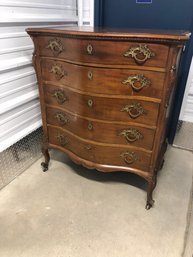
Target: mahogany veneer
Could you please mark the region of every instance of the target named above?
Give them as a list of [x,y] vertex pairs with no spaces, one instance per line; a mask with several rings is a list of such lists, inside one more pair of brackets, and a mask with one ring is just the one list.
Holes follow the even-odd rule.
[[33,58],[38,80],[44,133],[44,141],[42,149],[46,159],[42,164],[44,172],[48,169],[49,157],[48,149],[57,148],[69,155],[72,160],[89,168],[106,172],[123,171],[135,173],[148,181],[146,209],[151,208],[153,204],[152,193],[156,185],[156,174],[162,165],[164,153],[166,149],[166,133],[172,96],[175,88],[179,61],[183,46],[189,37],[188,32],[176,31],[110,31],[88,28],[71,28],[62,27],[53,29],[47,28],[33,28],[27,29],[28,34],[32,37],[35,47]]

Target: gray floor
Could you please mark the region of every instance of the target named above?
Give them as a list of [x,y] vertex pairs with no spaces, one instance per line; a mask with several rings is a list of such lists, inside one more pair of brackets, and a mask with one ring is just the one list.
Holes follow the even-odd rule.
[[121,173],[105,174],[88,170],[74,164],[62,154],[54,151],[49,171],[45,173],[41,172],[39,160],[21,175],[0,191],[0,256],[5,257],[93,257],[147,257],[180,257],[185,251],[186,242],[189,234],[190,199],[192,187],[193,157],[191,152],[173,148],[169,148],[166,155],[166,159],[164,167],[158,176],[158,184],[155,190],[154,197],[156,202],[155,207],[148,211],[144,209],[146,196],[145,189],[146,185],[143,180],[131,174]]

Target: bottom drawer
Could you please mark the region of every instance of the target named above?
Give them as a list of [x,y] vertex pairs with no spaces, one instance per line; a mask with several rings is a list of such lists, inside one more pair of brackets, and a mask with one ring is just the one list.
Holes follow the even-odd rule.
[[141,150],[137,148],[125,146],[126,147],[116,145],[97,143],[91,141],[85,140],[79,137],[73,136],[68,132],[62,129],[50,126],[48,126],[48,135],[50,144],[57,145],[66,149],[67,149],[79,157],[86,160],[91,161],[98,164],[108,165],[121,166],[138,169],[143,171],[148,172],[150,163],[151,155],[150,151]]

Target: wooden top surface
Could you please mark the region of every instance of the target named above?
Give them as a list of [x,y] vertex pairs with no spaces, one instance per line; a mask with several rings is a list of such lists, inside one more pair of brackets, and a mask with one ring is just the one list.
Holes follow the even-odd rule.
[[113,39],[119,38],[126,39],[130,38],[149,39],[165,40],[184,41],[188,40],[191,34],[189,31],[177,30],[164,30],[142,29],[110,29],[106,28],[106,29],[90,27],[77,27],[57,26],[59,27],[52,28],[46,27],[48,28],[29,28],[26,30],[30,35],[45,34],[45,35],[52,34],[58,34],[70,37],[83,37],[87,36],[93,38],[91,37],[108,38],[115,38]]

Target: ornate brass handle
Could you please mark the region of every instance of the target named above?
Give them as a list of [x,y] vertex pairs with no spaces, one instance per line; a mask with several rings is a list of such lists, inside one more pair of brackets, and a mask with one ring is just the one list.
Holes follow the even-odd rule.
[[129,57],[134,58],[135,62],[139,65],[141,65],[145,63],[149,58],[150,60],[150,58],[155,56],[155,53],[150,50],[147,45],[141,45],[140,43],[140,45],[136,47],[132,47],[125,53],[124,54],[125,57]]
[[133,103],[129,105],[127,105],[121,109],[121,111],[125,111],[128,112],[130,117],[134,119],[140,116],[141,115],[145,114],[148,112],[144,109],[143,109],[142,105],[139,103]]
[[118,135],[120,135],[124,136],[129,143],[132,143],[140,139],[143,139],[143,136],[139,130],[133,128],[129,128],[129,129],[124,130]]
[[131,164],[140,159],[138,157],[135,153],[136,152],[125,151],[127,152],[125,152],[120,155],[124,160],[127,164]]
[[52,96],[56,98],[56,99],[59,104],[63,104],[64,102],[68,100],[68,99],[63,90],[59,89],[57,90],[55,90],[52,95]]
[[54,74],[56,79],[59,80],[63,78],[63,77],[67,75],[67,74],[66,70],[65,72],[62,65],[57,64],[53,64],[50,70],[49,71],[49,72]]
[[87,52],[90,56],[91,54],[92,56],[93,48],[91,44],[88,44],[87,47]]
[[68,137],[65,136],[59,133],[56,137],[57,141],[59,142],[61,146],[66,146],[69,142],[69,141]]
[[69,117],[68,119],[67,115],[65,115],[65,114],[61,112],[57,112],[54,117],[58,120],[58,122],[62,124],[62,125],[66,125],[69,121]]
[[[136,74],[138,75],[133,75],[128,77],[126,80],[122,81],[122,84],[126,84],[125,85],[129,84],[132,88],[134,91],[138,91],[139,92],[142,88],[150,85],[151,83],[151,81],[146,78],[143,74]],[[140,83],[140,86],[135,85],[137,84]]]
[[49,41],[47,46],[45,47],[49,49],[54,53],[52,54],[57,55],[61,53],[64,49],[63,44],[62,46],[61,40],[60,40],[56,38],[56,39],[51,40]]

